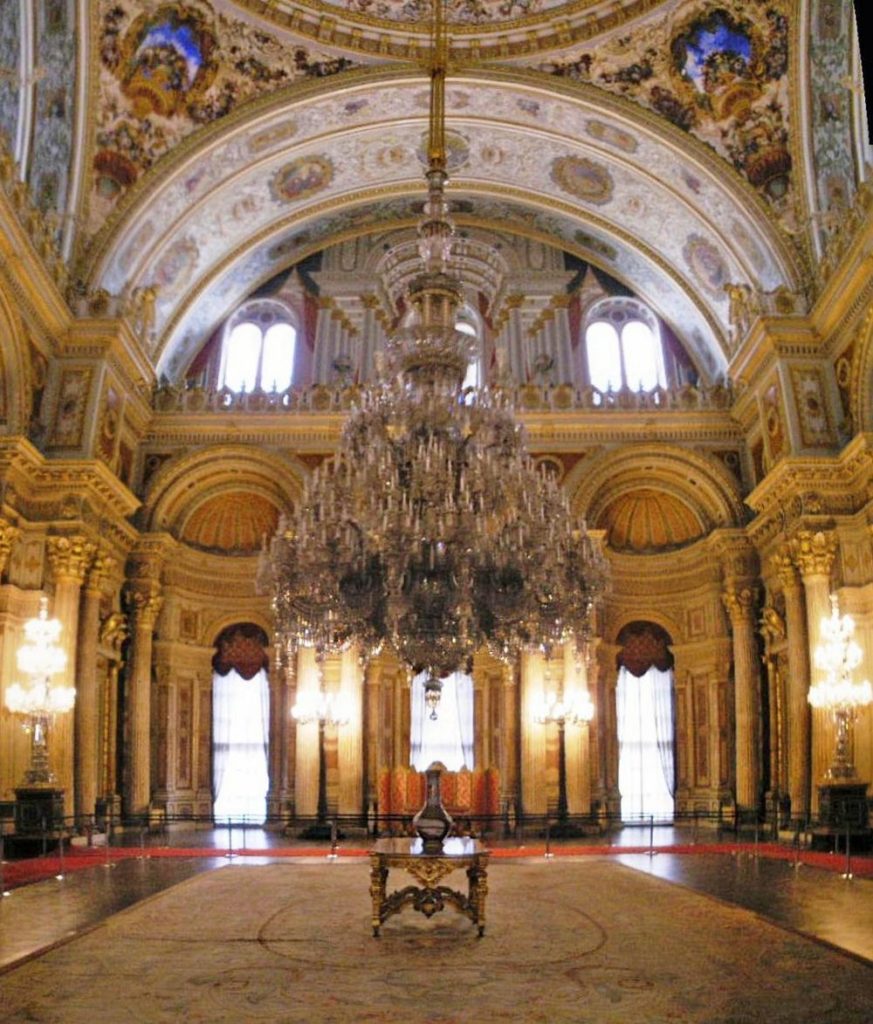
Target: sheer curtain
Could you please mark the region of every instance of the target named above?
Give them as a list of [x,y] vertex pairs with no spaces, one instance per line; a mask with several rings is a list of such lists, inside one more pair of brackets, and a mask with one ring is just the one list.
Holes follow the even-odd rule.
[[641,677],[634,676],[623,666],[619,671],[616,694],[617,706],[619,752],[619,785],[623,818],[629,820],[638,817],[672,818],[674,811],[674,746],[672,701],[673,677],[672,668],[662,671],[652,665]]
[[267,762],[269,727],[269,687],[266,673],[262,668],[253,678],[246,680],[232,669],[225,675],[213,674],[213,756],[214,816],[218,819],[246,819],[263,821],[266,813],[266,797],[269,784]]
[[411,741],[410,764],[418,771],[425,771],[432,762],[441,761],[449,771],[473,768],[473,745],[474,733],[473,710],[473,682],[471,677],[462,673],[454,673],[443,680],[436,720],[432,720],[424,699],[425,672],[413,678],[411,697]]

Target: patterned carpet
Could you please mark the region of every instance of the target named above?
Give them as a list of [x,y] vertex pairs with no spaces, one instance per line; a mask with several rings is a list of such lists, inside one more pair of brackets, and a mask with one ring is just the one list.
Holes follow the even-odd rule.
[[[871,1020],[873,967],[764,922],[752,914],[652,878],[607,860],[501,861],[490,866],[487,934],[480,940],[470,922],[450,908],[429,920],[409,909],[385,922],[379,940],[371,937],[367,864],[352,859],[331,862],[237,863],[191,879],[112,918],[89,933],[0,976],[0,1022],[55,1024],[143,1022],[147,1024],[256,1024],[483,1024],[490,1021],[518,1024],[812,1024],[864,1024]],[[406,884],[408,877],[392,871],[388,890]],[[462,873],[446,880],[460,887]]]

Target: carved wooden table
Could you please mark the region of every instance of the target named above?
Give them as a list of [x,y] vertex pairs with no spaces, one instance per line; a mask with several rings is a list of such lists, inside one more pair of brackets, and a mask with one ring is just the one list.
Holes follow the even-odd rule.
[[[441,851],[434,853],[424,852],[421,838],[392,838],[377,841],[370,854],[370,893],[372,901],[372,916],[373,936],[379,936],[380,925],[389,917],[409,905],[429,918],[450,903],[477,926],[480,938],[485,932],[485,904],[487,892],[487,866],[489,854],[478,840],[467,838],[452,838],[445,840]],[[409,874],[419,885],[411,884],[389,894],[385,893],[390,868],[399,868]],[[466,895],[441,883],[449,874],[458,869],[467,869],[468,890]]]

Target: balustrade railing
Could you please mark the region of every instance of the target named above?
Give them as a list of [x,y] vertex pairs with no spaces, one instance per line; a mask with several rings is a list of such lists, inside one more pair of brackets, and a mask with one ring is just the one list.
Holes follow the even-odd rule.
[[[592,386],[529,384],[499,388],[506,393],[519,413],[589,411],[727,411],[733,403],[734,394],[730,385],[716,384],[709,386],[687,384],[671,388],[600,390]],[[269,414],[296,413],[344,413],[360,400],[362,389],[359,385],[317,385],[305,388],[293,387],[283,391],[235,391],[202,387],[180,388],[170,385],[161,386],[154,392],[153,407],[158,414],[236,413]]]

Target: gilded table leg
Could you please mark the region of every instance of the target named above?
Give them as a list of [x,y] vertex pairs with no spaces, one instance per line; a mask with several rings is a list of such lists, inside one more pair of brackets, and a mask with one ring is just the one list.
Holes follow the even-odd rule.
[[485,907],[488,890],[487,879],[487,868],[485,862],[477,861],[468,869],[469,891],[469,901],[472,911],[473,920],[478,925],[478,933],[480,937],[484,935],[485,927]]
[[372,925],[374,937],[378,937],[382,918],[382,912],[386,897],[386,884],[388,873],[388,868],[382,866],[381,860],[378,854],[372,854],[370,858],[370,893],[372,905]]

